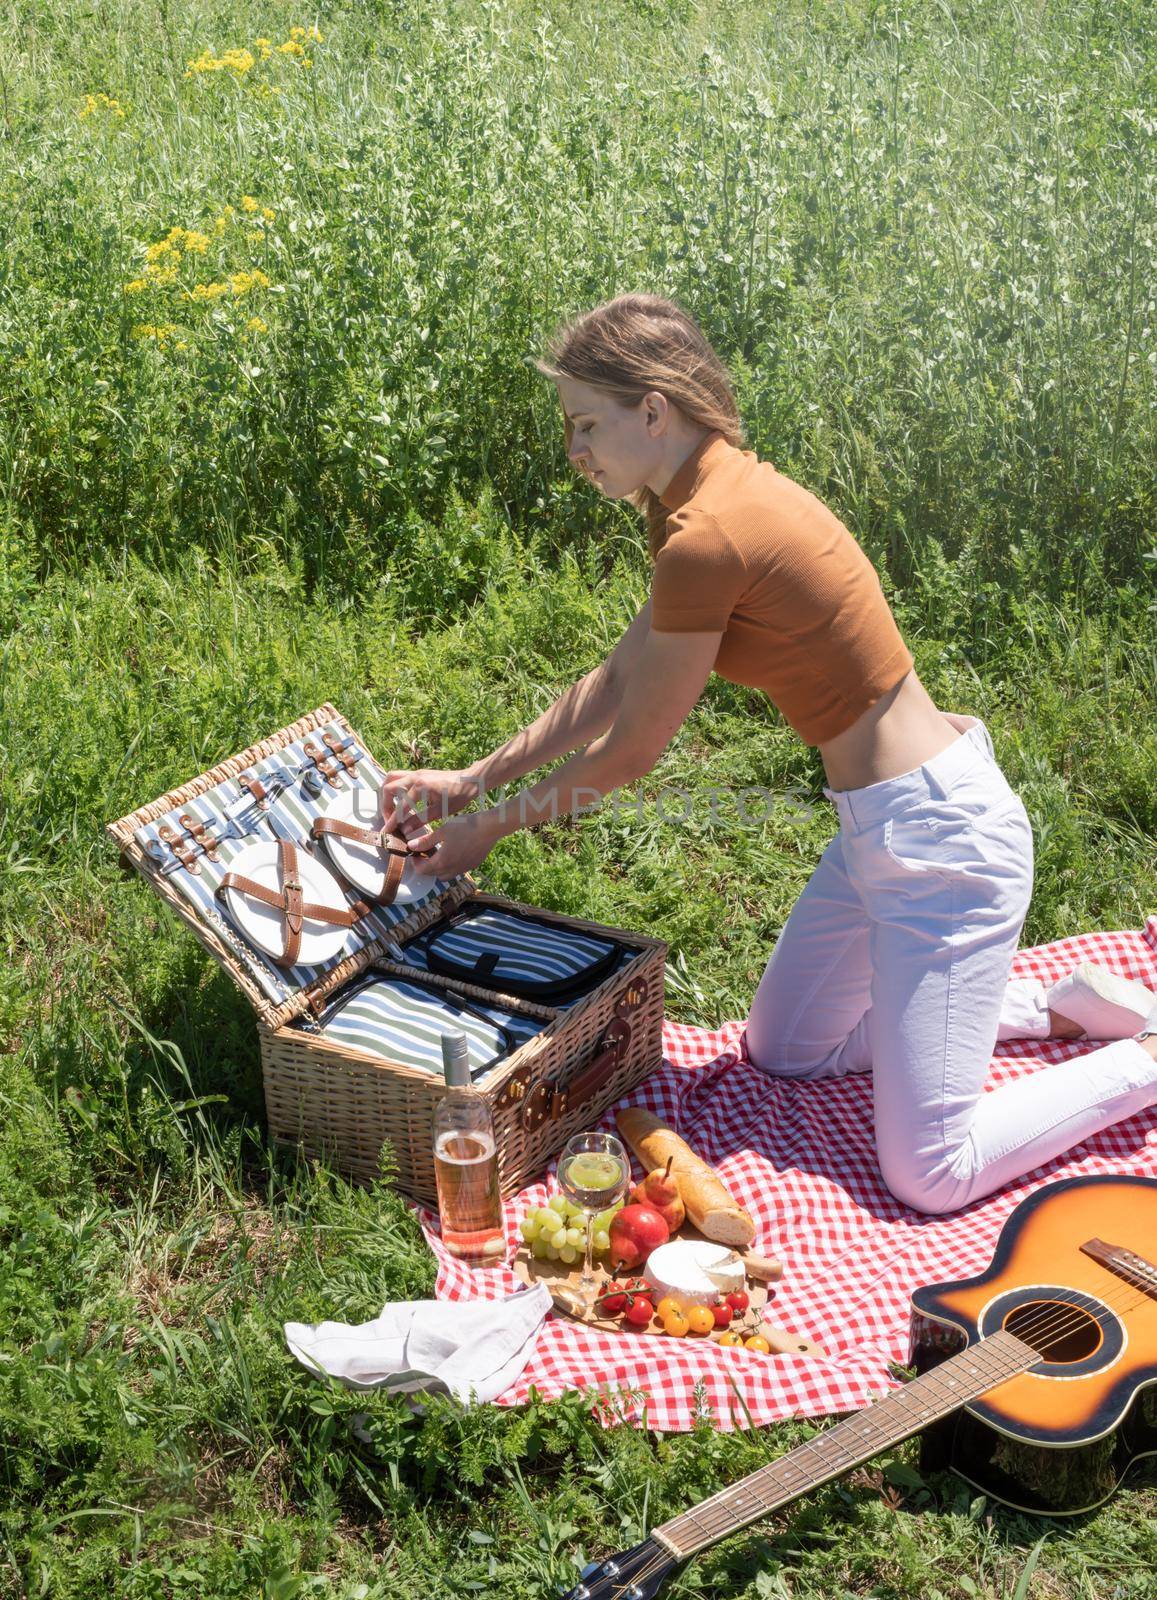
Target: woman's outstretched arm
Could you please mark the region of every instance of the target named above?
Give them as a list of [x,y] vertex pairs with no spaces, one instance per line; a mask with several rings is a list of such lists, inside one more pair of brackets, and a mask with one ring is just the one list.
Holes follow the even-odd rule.
[[575,683],[529,726],[519,732],[493,753],[473,763],[466,770],[484,791],[519,779],[536,768],[586,745],[611,727],[649,631],[651,602],[648,598],[606,660]]
[[652,769],[698,699],[714,665],[723,633],[656,633],[649,630],[610,728],[536,784],[490,808],[452,819],[441,829],[414,835],[410,843],[418,849],[438,839],[438,853],[416,863],[418,873],[449,877],[476,867],[501,837],[572,812],[592,809],[614,789],[640,778]]

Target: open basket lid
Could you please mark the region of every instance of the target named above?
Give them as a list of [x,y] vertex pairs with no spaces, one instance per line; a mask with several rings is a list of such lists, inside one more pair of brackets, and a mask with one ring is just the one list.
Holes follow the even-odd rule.
[[[334,874],[334,865],[321,844],[310,840],[311,823],[333,804],[344,812],[350,794],[374,796],[385,774],[342,715],[329,703],[107,827],[125,858],[190,926],[201,943],[237,982],[265,1026],[275,1029],[298,1015],[378,957],[399,955],[398,944],[432,924],[475,892],[468,873],[449,880],[435,878],[423,898],[373,906],[341,935],[326,939],[327,957],[314,965],[282,966],[245,934],[235,897],[217,892],[232,863],[263,840],[273,848],[277,839],[291,838],[298,850]],[[351,910],[363,898],[355,887],[334,875],[340,893]]]

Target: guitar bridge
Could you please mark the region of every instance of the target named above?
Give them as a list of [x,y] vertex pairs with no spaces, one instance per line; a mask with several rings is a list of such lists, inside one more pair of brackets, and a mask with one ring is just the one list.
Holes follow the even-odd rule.
[[1135,1252],[1106,1242],[1098,1238],[1093,1238],[1080,1245],[1081,1251],[1114,1273],[1153,1298],[1157,1300],[1157,1266]]

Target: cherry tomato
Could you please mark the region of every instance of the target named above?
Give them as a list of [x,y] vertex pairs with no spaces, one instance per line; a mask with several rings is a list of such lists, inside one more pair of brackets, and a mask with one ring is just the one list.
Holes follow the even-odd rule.
[[733,1314],[732,1308],[725,1303],[721,1303],[711,1307],[715,1327],[720,1328],[726,1328],[732,1320]]
[[643,1327],[649,1323],[654,1314],[654,1306],[650,1299],[641,1294],[635,1296],[625,1313],[625,1320],[634,1326]]
[[688,1317],[677,1307],[663,1318],[663,1328],[666,1333],[675,1337],[682,1337],[687,1334],[689,1327]]
[[749,1298],[745,1291],[732,1291],[726,1295],[726,1304],[738,1313],[747,1309],[749,1304]]
[[659,1301],[656,1307],[656,1314],[663,1322],[671,1312],[681,1312],[682,1308],[679,1302],[669,1295]]
[[715,1327],[713,1312],[704,1305],[696,1305],[689,1308],[686,1314],[691,1332],[700,1335],[708,1333]]
[[743,1341],[745,1348],[766,1354],[770,1354],[770,1346],[767,1340],[758,1334],[747,1338]]
[[737,1331],[731,1330],[722,1334],[718,1342],[721,1345],[732,1347],[741,1347],[744,1342],[743,1335]]
[[606,1290],[599,1298],[599,1305],[602,1313],[610,1315],[617,1315],[625,1309],[627,1304],[627,1294],[625,1289],[617,1283],[611,1282]]

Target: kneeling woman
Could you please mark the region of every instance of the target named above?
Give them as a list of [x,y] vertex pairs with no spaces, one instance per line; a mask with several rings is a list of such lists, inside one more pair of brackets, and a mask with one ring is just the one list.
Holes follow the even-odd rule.
[[[628,294],[582,315],[557,335],[540,370],[558,386],[571,461],[609,497],[627,500],[646,515],[654,567],[651,595],[609,657],[520,734],[463,772],[398,771],[386,782],[445,816],[556,757],[578,751],[548,778],[497,808],[454,817],[435,833],[440,848],[424,868],[444,877],[476,867],[500,837],[639,779],[652,768],[696,702],[711,671],[765,691],[803,740],[819,749],[840,827],[783,928],[754,998],[745,1031],[748,1058],[767,1073],[809,1079],[872,1069],[877,1152],[884,1179],[895,1196],[919,1210],[938,1213],[964,1206],[1052,1158],[1107,1125],[1157,1103],[1157,1002],[1148,989],[1087,965],[1052,986],[1008,977],[1032,891],[1032,836],[1025,810],[1000,771],[987,730],[974,718],[940,712],[923,688],[870,563],[843,524],[812,494],[745,449],[729,375],[697,325],[674,302]],[[1052,1035],[1114,1040],[1100,1050],[983,1093],[995,1041]]]

